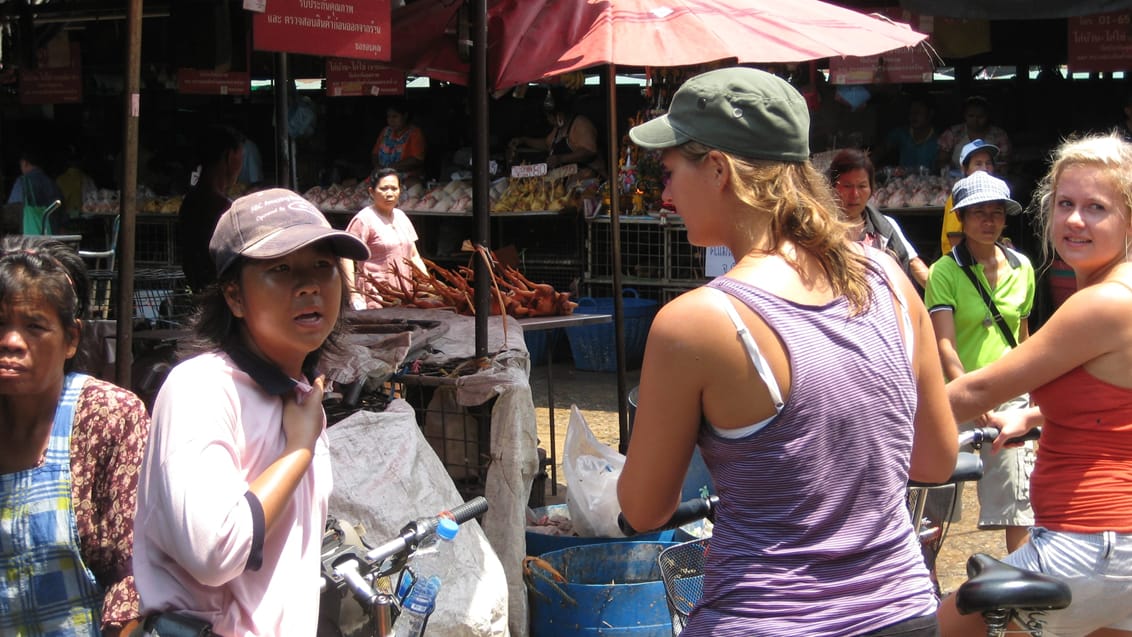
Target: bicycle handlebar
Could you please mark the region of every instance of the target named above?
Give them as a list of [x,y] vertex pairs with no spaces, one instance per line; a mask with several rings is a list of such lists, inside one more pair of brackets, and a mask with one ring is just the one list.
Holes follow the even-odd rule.
[[[993,442],[1000,432],[999,428],[987,426],[988,427],[977,427],[970,430],[960,431],[958,440],[960,448],[967,445],[973,445],[977,446],[986,443]],[[1030,429],[1020,436],[1009,439],[1006,444],[1020,444],[1027,441],[1039,439],[1041,434],[1041,426]]]
[[437,516],[431,516],[419,519],[406,525],[401,531],[398,537],[383,544],[366,553],[365,560],[379,564],[402,553],[413,553],[423,540],[434,534],[441,518],[449,518],[460,524],[476,517],[487,511],[488,503],[484,497],[479,496]]
[[648,531],[639,531],[633,528],[620,512],[618,516],[618,527],[625,536],[631,536],[646,532],[655,532],[673,529],[704,518],[714,519],[714,515],[719,503],[719,496],[712,495],[707,497],[691,499],[680,503],[668,521],[659,527]]
[[488,511],[488,500],[480,496],[433,516],[427,516],[408,523],[395,538],[363,554],[358,547],[345,546],[331,555],[323,558],[322,580],[324,588],[340,589],[348,585],[358,594],[365,593],[372,595],[372,590],[365,581],[364,577],[375,573],[380,576],[402,570],[410,557],[419,547],[420,543],[435,534],[441,518],[448,518],[460,525]]

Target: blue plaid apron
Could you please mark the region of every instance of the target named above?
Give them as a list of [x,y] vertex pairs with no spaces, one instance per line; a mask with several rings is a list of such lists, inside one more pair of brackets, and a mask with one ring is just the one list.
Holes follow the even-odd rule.
[[99,635],[103,593],[93,574],[83,563],[71,496],[72,478],[70,469],[72,425],[77,398],[88,376],[68,373],[54,421],[45,461],[38,467],[0,476],[0,635],[52,636]]

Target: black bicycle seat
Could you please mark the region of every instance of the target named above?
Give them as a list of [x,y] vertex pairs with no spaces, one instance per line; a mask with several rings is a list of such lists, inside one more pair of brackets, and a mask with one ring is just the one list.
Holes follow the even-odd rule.
[[972,481],[980,479],[982,475],[983,468],[980,456],[976,453],[968,452],[959,452],[957,456],[955,469],[950,477],[945,481],[941,483],[913,481],[909,481],[909,487],[928,487],[939,486],[961,482]]
[[1051,610],[1064,608],[1070,605],[1072,595],[1067,585],[1057,578],[1017,568],[985,554],[980,553],[971,556],[967,562],[968,580],[957,589],[956,604],[959,613],[965,615],[999,609],[1020,609]]

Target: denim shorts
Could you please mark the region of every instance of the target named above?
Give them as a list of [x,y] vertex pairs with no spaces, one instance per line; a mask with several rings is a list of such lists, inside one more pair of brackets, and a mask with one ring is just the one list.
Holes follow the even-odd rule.
[[1014,566],[1058,577],[1068,584],[1072,593],[1072,604],[1066,609],[1036,613],[1033,618],[1044,621],[1046,635],[1085,635],[1101,628],[1132,630],[1132,533],[1101,532],[1097,533],[1079,533],[1051,531],[1042,527],[1033,527],[1030,531],[1030,542],[1002,560]]

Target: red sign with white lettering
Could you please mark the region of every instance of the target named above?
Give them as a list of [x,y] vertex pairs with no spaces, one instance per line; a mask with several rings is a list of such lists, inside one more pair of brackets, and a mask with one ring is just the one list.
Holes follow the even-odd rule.
[[21,104],[54,104],[77,103],[82,102],[82,76],[80,68],[58,67],[60,68],[24,69],[19,71],[19,100]]
[[328,59],[326,63],[326,91],[328,96],[343,97],[368,95],[375,96],[404,95],[406,78],[403,72],[383,67],[376,63],[362,60]]
[[[926,45],[921,44],[914,47],[894,50],[877,55],[858,57],[853,56],[830,58],[830,83],[840,85],[859,84],[906,83],[930,83],[933,78],[935,65]],[[922,33],[930,34],[933,29],[933,18],[929,16],[916,16],[898,9],[879,10],[892,19],[910,24],[912,28]]]
[[270,0],[264,13],[255,13],[253,38],[255,49],[262,50],[309,54],[318,56],[389,61],[391,54],[390,44],[391,0]]
[[82,69],[80,49],[78,45],[67,41],[57,42],[53,40],[51,45],[37,51],[37,69],[19,69],[18,74],[18,86],[19,100],[21,104],[55,104],[78,103],[82,101]]
[[1132,13],[1108,13],[1088,16],[1072,17],[1068,19],[1068,66],[1071,72],[1107,72],[1132,70]]
[[250,74],[246,72],[229,72],[194,69],[177,69],[177,90],[181,94],[233,95],[248,95],[250,91]]

